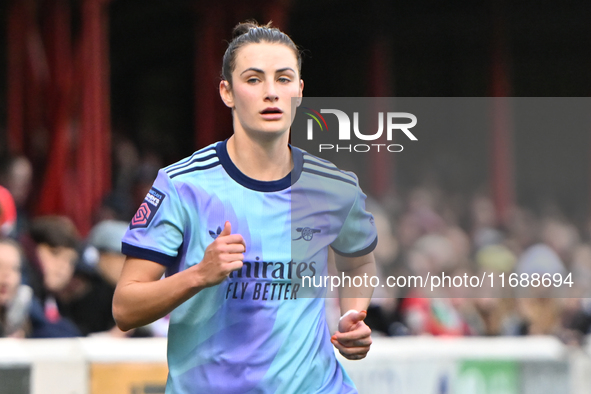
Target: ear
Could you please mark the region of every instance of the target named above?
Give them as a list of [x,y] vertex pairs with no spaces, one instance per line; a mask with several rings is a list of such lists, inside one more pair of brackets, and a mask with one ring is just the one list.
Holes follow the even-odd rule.
[[304,81],[302,80],[300,80],[300,84],[298,98],[296,101],[297,105],[298,108],[301,105],[303,94]]
[[220,81],[219,89],[221,98],[225,105],[230,108],[234,108],[234,105],[233,96],[229,82],[225,80],[221,80],[223,81]]

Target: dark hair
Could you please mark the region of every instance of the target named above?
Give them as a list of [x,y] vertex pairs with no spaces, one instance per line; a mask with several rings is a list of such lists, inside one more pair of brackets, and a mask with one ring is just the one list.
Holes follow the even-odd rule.
[[33,241],[37,244],[46,244],[51,247],[64,247],[78,250],[80,243],[80,238],[77,230],[73,222],[68,218],[64,216],[46,216],[34,219],[31,224],[29,234]]
[[240,23],[234,27],[233,31],[232,40],[229,44],[223,56],[222,75],[222,79],[232,82],[231,75],[236,65],[236,52],[243,46],[252,43],[259,43],[263,42],[270,43],[276,43],[285,45],[294,51],[298,65],[298,71],[301,75],[301,69],[302,57],[300,51],[292,40],[288,35],[276,28],[271,27],[271,21],[265,25],[260,25],[255,21],[249,21]]

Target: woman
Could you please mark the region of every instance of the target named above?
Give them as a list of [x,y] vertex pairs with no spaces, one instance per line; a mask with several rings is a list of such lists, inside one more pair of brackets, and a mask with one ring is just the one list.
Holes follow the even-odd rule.
[[371,293],[368,289],[351,288],[342,290],[340,303],[343,313],[337,334],[331,337],[326,326],[323,298],[305,298],[302,277],[325,273],[329,246],[344,256],[337,261],[339,268],[349,276],[375,273],[375,264],[371,253],[377,241],[371,215],[364,210],[365,195],[359,189],[356,177],[289,145],[289,132],[292,119],[291,97],[302,97],[301,58],[295,45],[288,36],[273,27],[242,23],[235,28],[234,37],[224,56],[220,94],[225,104],[232,109],[234,133],[228,140],[210,145],[187,158],[160,171],[155,183],[133,219],[123,241],[122,252],[128,256],[115,293],[113,309],[118,326],[124,330],[146,324],[170,313],[168,353],[169,371],[166,393],[188,393],[214,391],[218,393],[341,393],[356,392],[353,384],[334,356],[333,345],[348,359],[364,358],[371,343],[370,330],[363,322]]
[[20,245],[13,240],[8,238],[3,238],[0,234],[0,338],[5,337],[18,337],[23,338],[26,336],[29,324],[29,314],[32,297],[32,292],[31,288],[25,285],[21,284],[21,265],[22,255]]

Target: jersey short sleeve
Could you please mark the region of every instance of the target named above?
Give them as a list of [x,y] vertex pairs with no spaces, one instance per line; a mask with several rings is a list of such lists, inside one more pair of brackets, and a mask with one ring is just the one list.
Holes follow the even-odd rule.
[[365,255],[373,251],[377,244],[377,231],[375,225],[373,216],[365,208],[365,204],[366,196],[357,184],[355,190],[355,195],[353,203],[349,212],[337,237],[331,246],[336,253],[348,257],[357,257]]
[[131,221],[129,227],[122,240],[122,253],[129,256],[153,261],[168,267],[173,265],[176,261],[179,249],[183,242],[183,234],[185,226],[185,215],[177,190],[166,172],[160,170],[153,185]]

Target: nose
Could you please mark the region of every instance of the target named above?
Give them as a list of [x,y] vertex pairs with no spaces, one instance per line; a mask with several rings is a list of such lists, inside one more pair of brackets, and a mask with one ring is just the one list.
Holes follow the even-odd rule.
[[277,93],[276,92],[274,81],[271,81],[266,83],[266,95],[265,100],[273,102],[277,101],[279,97]]

